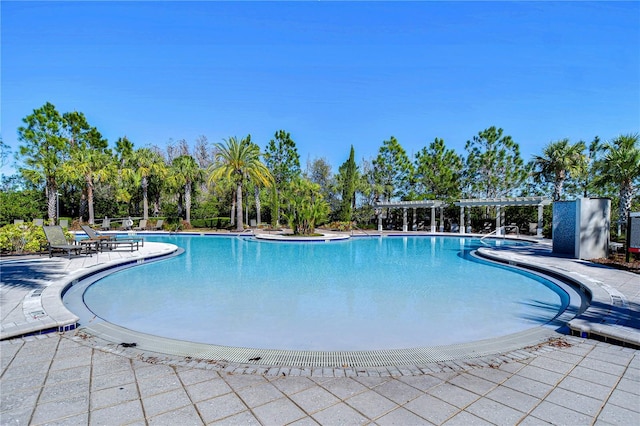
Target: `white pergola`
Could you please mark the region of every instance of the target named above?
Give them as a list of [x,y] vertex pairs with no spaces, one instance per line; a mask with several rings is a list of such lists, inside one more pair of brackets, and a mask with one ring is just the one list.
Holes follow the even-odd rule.
[[[551,199],[539,196],[537,197],[510,197],[488,198],[463,199],[452,204],[461,207],[459,232],[463,234],[467,232],[465,225],[469,219],[465,214],[465,208],[478,207],[496,207],[496,234],[501,235],[502,229],[504,222],[504,212],[503,207],[512,206],[538,206],[537,236],[542,237],[543,221],[543,207],[552,203]],[[444,232],[443,219],[443,209],[447,206],[446,202],[438,200],[419,200],[415,201],[379,202],[375,204],[376,209],[389,208],[403,208],[403,232],[408,232],[407,213],[407,209],[413,208],[413,229],[417,228],[416,219],[416,208],[431,208],[431,232],[436,232],[436,218],[435,209],[440,207],[440,232]],[[378,231],[382,231],[382,215],[378,213]]]
[[[431,232],[436,232],[436,224],[435,226],[436,218],[435,209],[440,207],[440,232],[444,232],[443,217],[443,209],[447,204],[446,202],[435,200],[419,200],[415,201],[382,202],[376,203],[375,208],[403,208],[403,232],[408,232],[407,215],[407,208],[413,208],[413,229],[417,229],[417,219],[416,210],[419,208],[431,208]],[[382,232],[382,215],[378,213],[378,231]]]
[[465,233],[465,226],[462,225],[468,222],[465,219],[465,208],[478,207],[496,207],[496,235],[501,235],[503,224],[504,226],[504,211],[501,207],[514,206],[538,206],[537,236],[542,238],[543,222],[543,207],[552,203],[551,199],[544,197],[539,196],[535,197],[505,197],[495,198],[473,199],[463,199],[453,204],[461,207],[460,217],[460,233]]

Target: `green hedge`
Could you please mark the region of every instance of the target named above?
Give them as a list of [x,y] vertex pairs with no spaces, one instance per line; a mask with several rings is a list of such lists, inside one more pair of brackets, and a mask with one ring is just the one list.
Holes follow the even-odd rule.
[[[42,227],[33,225],[32,223],[25,223],[21,225],[10,224],[0,228],[0,251],[12,253],[38,252],[45,246],[47,241],[43,231]],[[65,235],[68,240],[73,240],[73,235],[65,230]]]
[[230,218],[226,217],[215,217],[217,218],[195,219],[191,219],[190,223],[192,227],[197,228],[224,229],[230,226]]

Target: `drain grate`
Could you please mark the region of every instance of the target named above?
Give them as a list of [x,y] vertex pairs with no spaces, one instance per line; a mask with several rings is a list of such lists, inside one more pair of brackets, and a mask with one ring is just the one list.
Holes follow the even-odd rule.
[[401,349],[361,351],[307,351],[262,349],[224,346],[196,343],[176,340],[139,333],[105,322],[82,327],[84,331],[111,342],[136,342],[136,349],[187,358],[233,363],[241,365],[251,365],[289,367],[320,367],[343,368],[403,366],[422,365],[448,361],[472,359],[511,351],[546,341],[557,335],[550,328],[540,327],[503,337],[455,345]]

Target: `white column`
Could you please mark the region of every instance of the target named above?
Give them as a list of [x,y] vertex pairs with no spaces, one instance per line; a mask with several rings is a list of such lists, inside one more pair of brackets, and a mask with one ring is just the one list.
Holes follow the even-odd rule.
[[382,232],[383,231],[382,216],[382,210],[381,210],[378,215],[378,232]]
[[412,229],[413,231],[417,231],[417,208],[414,207],[413,210],[413,222]]
[[444,232],[444,227],[443,214],[444,206],[441,206],[440,209],[440,223],[439,230],[440,232]]
[[465,207],[461,205],[460,220],[459,229],[459,233],[464,234],[465,232],[465,225],[466,227],[465,220]]
[[407,217],[407,208],[403,208],[403,227],[402,231],[405,232],[409,231],[408,230]]
[[541,204],[539,205],[538,206],[538,215],[537,232],[537,236],[542,238],[543,234],[543,205]]
[[436,220],[435,207],[431,207],[431,223],[430,230],[432,233],[436,232]]
[[502,230],[501,228],[502,224],[501,212],[501,208],[500,206],[496,206],[496,234],[497,236],[501,236],[502,234]]

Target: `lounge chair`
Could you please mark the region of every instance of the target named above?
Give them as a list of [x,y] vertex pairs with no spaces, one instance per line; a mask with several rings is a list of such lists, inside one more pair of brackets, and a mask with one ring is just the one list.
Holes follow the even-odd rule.
[[49,256],[53,258],[53,251],[55,250],[67,252],[69,259],[71,258],[71,252],[73,251],[77,253],[81,252],[86,249],[89,250],[89,246],[85,245],[71,244],[67,241],[62,227],[58,225],[51,226],[43,226],[43,230],[45,234],[48,243],[47,246],[49,252]]
[[123,219],[122,222],[121,230],[131,230],[132,224],[133,226],[133,221],[130,219]]
[[69,228],[69,224],[67,219],[60,219],[59,221],[59,225],[63,228]]
[[137,227],[133,227],[132,230],[136,231],[140,230],[145,230],[147,227],[147,220],[143,219],[141,219],[138,226]]
[[100,229],[101,230],[105,231],[110,230],[110,219],[109,219],[105,217],[105,219],[103,219]]
[[115,240],[116,237],[111,235],[104,235],[97,233],[94,229],[87,225],[81,225],[82,230],[87,234],[88,238],[88,239],[96,241]]
[[97,246],[101,249],[105,247],[111,250],[112,249],[121,245],[129,245],[132,252],[135,245],[137,251],[140,245],[144,246],[144,241],[142,237],[132,237],[119,239],[114,235],[101,235],[87,225],[81,225],[81,227],[88,237],[87,241],[93,241],[97,242]]
[[162,230],[163,228],[163,224],[164,220],[162,219],[158,219],[155,225],[149,227],[148,229],[151,230]]

